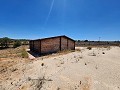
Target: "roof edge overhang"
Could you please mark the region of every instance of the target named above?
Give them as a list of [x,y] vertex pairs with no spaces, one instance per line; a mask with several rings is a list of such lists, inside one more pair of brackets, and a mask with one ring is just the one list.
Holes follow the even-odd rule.
[[76,41],[72,39],[65,35],[60,35],[62,36],[57,36],[45,38],[38,39],[32,40],[29,41],[36,41],[48,39],[56,38],[60,37],[64,37],[69,39],[75,42]]

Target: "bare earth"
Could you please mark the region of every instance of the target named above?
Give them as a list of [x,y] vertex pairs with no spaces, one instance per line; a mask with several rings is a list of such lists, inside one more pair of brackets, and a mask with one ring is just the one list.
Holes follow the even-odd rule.
[[[92,50],[85,49],[87,48],[85,47],[77,47],[77,51],[66,54],[58,55],[45,56],[37,58],[34,60],[28,60],[17,58],[13,58],[6,60],[1,60],[0,63],[0,90],[120,90],[120,47],[100,48],[92,48]],[[79,52],[78,48],[79,49],[81,50]]]

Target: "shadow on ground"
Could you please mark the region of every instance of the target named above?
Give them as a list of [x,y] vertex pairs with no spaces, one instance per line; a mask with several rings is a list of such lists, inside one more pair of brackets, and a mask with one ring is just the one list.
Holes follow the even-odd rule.
[[38,53],[39,52],[28,51],[27,50],[28,53],[36,58],[39,57],[43,56]]

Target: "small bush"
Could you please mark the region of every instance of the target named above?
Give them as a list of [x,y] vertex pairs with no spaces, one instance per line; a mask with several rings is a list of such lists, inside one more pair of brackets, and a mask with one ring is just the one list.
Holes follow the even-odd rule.
[[44,63],[42,63],[41,66],[44,66]]
[[88,42],[88,40],[83,41],[86,42]]
[[26,50],[24,48],[21,52],[22,59],[23,58],[28,58],[28,54]]
[[104,48],[108,48],[110,46],[104,46]]
[[102,52],[102,54],[105,54],[105,52]]
[[92,47],[87,47],[87,49],[92,50]]
[[21,42],[20,41],[16,41],[15,43],[14,41],[13,47],[16,48],[20,46],[21,46]]

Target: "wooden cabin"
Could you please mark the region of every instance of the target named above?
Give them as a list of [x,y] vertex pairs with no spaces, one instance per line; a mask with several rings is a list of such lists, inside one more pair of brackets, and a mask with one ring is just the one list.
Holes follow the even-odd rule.
[[63,36],[59,36],[53,37],[45,38],[34,40],[30,40],[30,50],[38,53],[42,55],[42,54],[46,54],[53,53],[64,50],[75,50],[75,40],[72,39],[64,35]]

